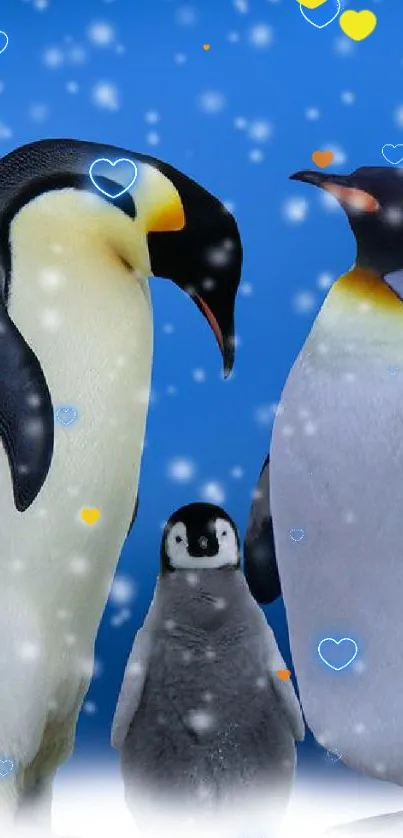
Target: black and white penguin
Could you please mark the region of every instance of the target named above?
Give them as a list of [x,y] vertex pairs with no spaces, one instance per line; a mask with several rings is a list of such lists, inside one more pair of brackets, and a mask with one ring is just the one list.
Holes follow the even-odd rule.
[[[0,694],[0,754],[14,763],[14,773],[0,787],[0,821],[12,820],[27,800],[49,801],[52,775],[72,748],[77,718],[91,676],[94,641],[118,558],[130,524],[136,500],[150,385],[153,322],[148,275],[167,277],[189,294],[211,325],[222,352],[226,375],[234,360],[234,304],[241,271],[241,243],[235,220],[217,199],[172,167],[150,157],[113,147],[72,140],[46,140],[19,148],[0,160],[0,485],[0,681],[8,686]],[[54,410],[71,404],[78,416],[73,428],[54,424]],[[123,159],[137,178],[126,192],[116,162]],[[95,160],[101,160],[97,182],[89,174]]]
[[337,751],[346,764],[370,776],[403,785],[403,678],[401,662],[403,650],[402,596],[403,580],[401,511],[403,504],[403,170],[365,167],[345,176],[304,171],[292,178],[324,189],[338,200],[345,211],[357,245],[356,264],[332,286],[285,384],[273,429],[270,458],[264,464],[249,524],[245,547],[245,570],[252,592],[260,602],[272,602],[282,591],[286,610],[292,655],[306,721],[320,744],[330,751]]
[[240,566],[240,546],[236,525],[224,510],[211,504],[193,503],[178,510],[168,521],[163,532],[161,548],[161,570],[152,603],[143,626],[137,634],[127,666],[113,724],[112,743],[120,751],[127,803],[138,820],[155,810],[175,815],[217,814],[245,819],[244,827],[251,824],[255,808],[264,801],[266,827],[280,818],[288,801],[293,781],[296,754],[295,741],[304,738],[304,726],[300,707],[273,634],[262,612],[251,596]]

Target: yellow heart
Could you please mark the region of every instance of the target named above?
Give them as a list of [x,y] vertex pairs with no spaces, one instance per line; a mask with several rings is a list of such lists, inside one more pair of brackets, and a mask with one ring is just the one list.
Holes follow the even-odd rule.
[[368,37],[375,29],[377,22],[377,17],[372,11],[364,10],[358,12],[351,10],[343,12],[339,19],[340,25],[343,31],[347,36],[356,41],[361,41]]
[[317,8],[327,2],[327,0],[297,0],[298,3],[309,9],[313,9]]
[[81,517],[83,521],[89,525],[93,525],[100,519],[101,513],[99,509],[93,508],[84,508],[81,512]]

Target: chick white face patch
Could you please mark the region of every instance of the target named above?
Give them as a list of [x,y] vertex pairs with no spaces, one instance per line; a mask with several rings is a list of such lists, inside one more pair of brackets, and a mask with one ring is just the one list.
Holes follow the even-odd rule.
[[218,518],[213,523],[219,547],[215,556],[192,556],[188,551],[188,540],[186,527],[184,523],[178,522],[171,528],[166,539],[166,550],[171,567],[177,569],[214,569],[226,566],[235,566],[238,562],[238,547],[235,533],[231,526],[226,520]]

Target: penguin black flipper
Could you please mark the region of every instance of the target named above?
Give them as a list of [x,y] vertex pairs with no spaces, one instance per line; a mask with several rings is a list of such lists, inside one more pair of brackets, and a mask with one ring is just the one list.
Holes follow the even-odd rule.
[[15,506],[22,513],[30,506],[37,496],[47,476],[52,459],[54,439],[54,415],[50,393],[39,361],[9,317],[2,300],[0,300],[0,437],[7,455],[11,473]]
[[247,531],[244,544],[244,571],[247,582],[253,596],[257,602],[267,604],[272,602],[281,596],[281,586],[277,566],[272,519],[270,508],[270,458],[268,454],[262,468],[251,509]]
[[132,517],[127,535],[131,533],[133,527],[137,516],[139,503],[139,494],[137,494],[136,500]]

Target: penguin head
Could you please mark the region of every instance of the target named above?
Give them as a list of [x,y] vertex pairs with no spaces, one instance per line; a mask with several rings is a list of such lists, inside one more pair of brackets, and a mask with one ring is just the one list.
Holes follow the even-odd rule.
[[363,167],[347,175],[336,175],[313,171],[303,171],[293,174],[290,179],[305,182],[322,188],[334,196],[345,210],[357,243],[356,267],[372,270],[382,276],[394,272],[403,270],[403,170],[389,167]]
[[[234,360],[234,307],[241,272],[242,250],[238,229],[234,218],[215,197],[175,168],[154,158],[116,147],[71,140],[43,140],[17,149],[0,160],[0,438],[6,450],[12,475],[15,507],[24,512],[37,497],[49,471],[53,453],[54,413],[45,370],[10,318],[7,307],[10,295],[24,292],[13,285],[14,234],[40,206],[36,224],[46,229],[46,217],[56,217],[62,226],[68,224],[81,240],[85,239],[85,247],[101,248],[107,259],[116,259],[127,269],[128,281],[137,281],[150,275],[170,279],[192,299],[210,325],[222,354],[225,377],[231,371]],[[35,446],[25,430],[35,426]],[[35,248],[35,229],[31,229],[29,240]],[[96,283],[96,276],[86,279]]]
[[161,573],[185,569],[212,569],[227,568],[238,569],[240,565],[240,542],[237,528],[228,514],[218,506],[206,503],[193,503],[177,510],[170,518],[165,526],[162,538],[161,549]]

